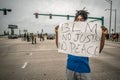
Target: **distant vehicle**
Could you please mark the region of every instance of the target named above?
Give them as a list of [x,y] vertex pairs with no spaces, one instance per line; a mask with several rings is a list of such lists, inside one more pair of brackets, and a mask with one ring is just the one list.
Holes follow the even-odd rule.
[[55,34],[48,34],[47,37],[47,39],[53,39],[51,40],[55,39]]
[[17,39],[18,37],[19,36],[15,34],[13,35],[8,35],[8,38],[11,39]]

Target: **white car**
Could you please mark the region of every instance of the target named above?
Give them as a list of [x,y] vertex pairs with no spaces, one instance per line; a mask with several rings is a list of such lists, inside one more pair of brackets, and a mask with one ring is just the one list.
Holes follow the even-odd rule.
[[11,39],[17,39],[18,37],[19,36],[15,34],[13,35],[9,35],[8,38]]
[[55,34],[48,34],[47,37],[47,39],[55,39]]

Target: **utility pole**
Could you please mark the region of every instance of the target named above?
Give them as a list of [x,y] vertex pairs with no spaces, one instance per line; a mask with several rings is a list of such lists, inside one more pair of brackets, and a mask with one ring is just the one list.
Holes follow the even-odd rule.
[[107,1],[110,5],[110,15],[109,28],[109,36],[110,38],[111,30],[111,23],[112,11],[112,0],[104,0]]
[[[115,17],[114,24],[114,33],[116,33],[116,20],[117,10],[116,9],[112,9],[112,11],[116,12],[115,13]],[[109,10],[111,9],[104,9],[106,10],[104,11]],[[112,29],[112,31],[113,31],[113,30]]]
[[114,27],[115,25],[114,29],[114,33],[116,33],[116,19],[117,11],[118,10],[114,9],[115,13],[115,22]]

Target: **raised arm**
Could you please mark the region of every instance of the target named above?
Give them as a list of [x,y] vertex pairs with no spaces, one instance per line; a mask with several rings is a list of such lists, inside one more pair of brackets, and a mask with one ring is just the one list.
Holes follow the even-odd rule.
[[58,31],[59,25],[55,27],[56,39],[56,45],[58,49]]
[[100,54],[103,49],[104,48],[105,38],[108,31],[107,28],[106,29],[103,25],[101,28],[102,28],[102,33],[100,45],[100,52],[99,50]]

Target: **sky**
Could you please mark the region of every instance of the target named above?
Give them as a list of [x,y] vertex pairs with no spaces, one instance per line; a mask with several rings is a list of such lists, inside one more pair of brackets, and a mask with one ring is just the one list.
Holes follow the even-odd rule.
[[[100,17],[104,16],[105,21],[104,23],[106,24],[104,24],[109,30],[109,15],[110,11],[109,10],[105,11],[105,9],[109,9],[110,8],[110,4],[105,0],[0,0],[0,9],[6,8],[7,9],[12,9],[12,12],[8,12],[7,15],[3,15],[3,11],[0,11],[0,34],[3,34],[4,32],[4,30],[9,31],[11,30],[7,28],[9,24],[17,25],[18,27],[19,28],[15,30],[15,34],[18,34],[20,30],[22,34],[24,29],[28,30],[29,33],[40,33],[43,28],[44,33],[54,33],[54,29],[58,24],[68,22],[74,21],[74,18],[70,18],[70,20],[68,20],[65,18],[61,17],[57,17],[53,16],[52,19],[49,19],[49,16],[40,16],[40,14],[38,19],[37,20],[33,14],[37,12],[37,13],[50,14],[48,13],[54,14],[58,14],[67,15],[67,14],[71,15],[75,15],[76,11],[76,10],[80,10],[84,8],[91,14],[87,15],[90,17]],[[120,0],[113,0],[112,3],[112,7],[113,9],[117,9],[117,19],[116,26],[117,32],[120,32],[120,12]],[[114,18],[115,13],[116,12],[112,11],[112,20],[111,29],[114,29],[114,24],[115,16]]]

